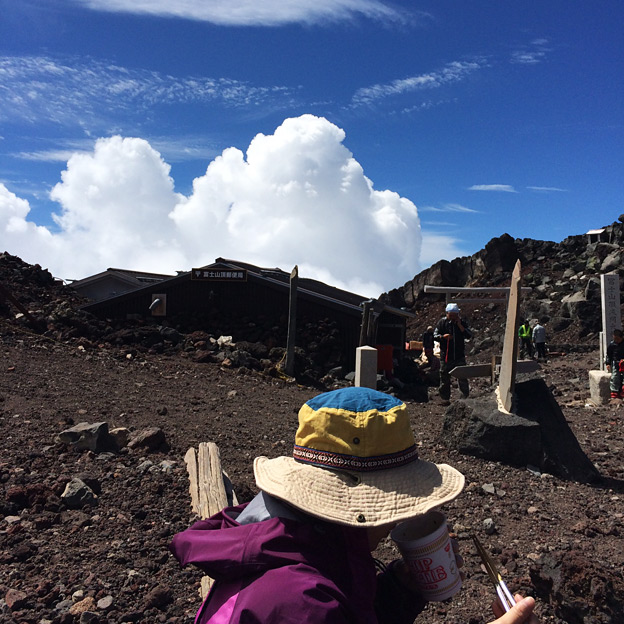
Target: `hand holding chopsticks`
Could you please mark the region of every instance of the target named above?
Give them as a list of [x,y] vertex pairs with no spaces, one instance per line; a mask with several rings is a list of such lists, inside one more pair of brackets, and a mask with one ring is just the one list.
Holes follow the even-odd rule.
[[[533,614],[533,610],[535,603],[532,598],[522,598],[519,594],[514,598],[502,578],[492,558],[479,541],[476,536],[472,537],[487,573],[495,588],[501,605],[506,614],[500,616],[496,621],[490,624],[539,624],[537,617]],[[492,606],[496,615],[502,613],[500,607]]]

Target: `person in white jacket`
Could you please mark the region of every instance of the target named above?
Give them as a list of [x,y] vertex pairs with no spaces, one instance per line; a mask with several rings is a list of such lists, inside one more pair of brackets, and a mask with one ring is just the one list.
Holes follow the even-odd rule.
[[546,331],[544,327],[538,322],[533,329],[532,335],[532,339],[536,350],[537,360],[544,359],[542,360],[546,361]]

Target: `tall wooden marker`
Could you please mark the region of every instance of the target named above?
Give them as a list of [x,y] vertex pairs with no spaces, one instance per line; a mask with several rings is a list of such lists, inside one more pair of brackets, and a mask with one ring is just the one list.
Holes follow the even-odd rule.
[[298,276],[298,267],[296,264],[290,275],[289,308],[288,330],[285,369],[286,374],[292,377],[294,373],[294,369],[296,333],[296,320],[297,298]]
[[520,304],[521,263],[519,259],[513,270],[510,287],[503,349],[499,379],[499,394],[503,407],[507,412],[511,412],[515,381],[517,358],[518,332],[517,328]]

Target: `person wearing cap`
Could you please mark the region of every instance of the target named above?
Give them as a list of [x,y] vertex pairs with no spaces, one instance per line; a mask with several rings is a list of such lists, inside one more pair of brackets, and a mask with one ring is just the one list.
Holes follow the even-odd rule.
[[[449,303],[445,310],[445,316],[438,322],[434,331],[434,337],[440,344],[440,375],[439,394],[444,404],[450,404],[451,384],[450,372],[457,366],[462,366],[466,365],[464,341],[472,337],[472,333],[468,326],[467,322],[460,317],[460,309],[456,303]],[[463,397],[469,397],[469,383],[467,379],[459,379],[458,384]]]
[[[394,562],[378,574],[371,553],[394,525],[454,500],[464,488],[464,476],[451,466],[420,460],[405,404],[392,396],[367,388],[351,387],[322,394],[306,402],[299,412],[299,423],[292,457],[257,457],[254,462],[254,475],[260,492],[250,503],[228,508],[208,519],[198,522],[174,537],[170,548],[182,565],[195,564],[216,581],[198,612],[195,624],[255,623],[366,624],[411,624],[426,604],[423,598],[410,587],[409,574],[402,561]],[[531,614],[535,603],[528,597],[499,619],[496,624],[537,623]]]

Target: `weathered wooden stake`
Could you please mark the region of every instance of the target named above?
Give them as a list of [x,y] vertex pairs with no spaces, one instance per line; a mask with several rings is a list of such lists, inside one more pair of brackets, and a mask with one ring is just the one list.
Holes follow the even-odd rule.
[[499,379],[499,396],[504,409],[511,413],[515,383],[518,337],[517,324],[519,315],[520,301],[521,262],[518,260],[513,271],[509,293],[509,299],[500,372]]
[[31,325],[31,326],[36,327],[37,323],[30,313],[4,285],[0,284],[0,299],[5,299],[9,301],[21,312]]
[[[192,511],[203,519],[207,518],[219,512],[229,504],[224,482],[224,475],[221,464],[219,449],[215,443],[200,443],[197,451],[193,448],[189,448],[184,458],[189,476],[189,490],[191,498],[191,505]],[[203,600],[208,593],[213,582],[210,577],[204,576],[201,581],[201,587],[200,592]],[[232,493],[232,504],[238,504],[234,493]]]
[[298,267],[295,266],[290,275],[289,310],[286,360],[285,365],[285,370],[286,374],[292,377],[294,373],[296,332],[296,318],[297,298],[298,276]]
[[368,341],[368,336],[369,332],[368,330],[370,311],[372,301],[365,301],[363,304],[362,320],[361,327],[359,345],[360,347],[367,345]]

